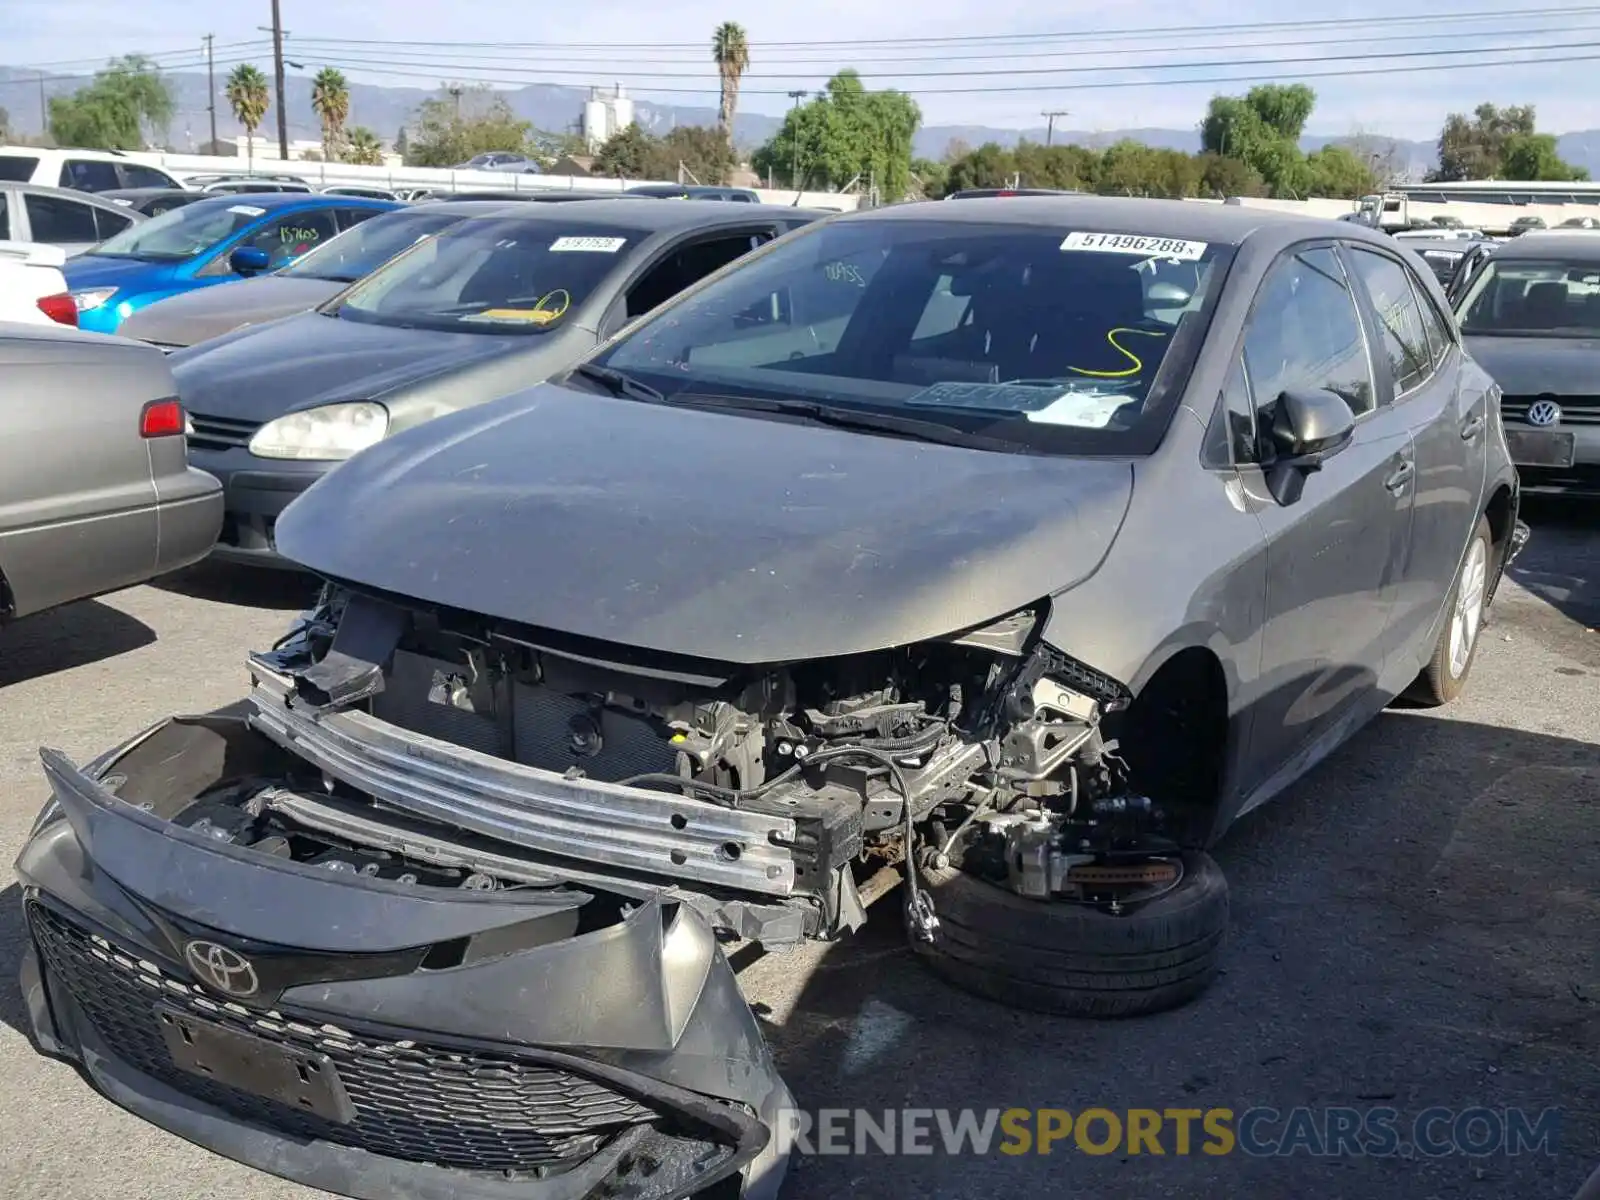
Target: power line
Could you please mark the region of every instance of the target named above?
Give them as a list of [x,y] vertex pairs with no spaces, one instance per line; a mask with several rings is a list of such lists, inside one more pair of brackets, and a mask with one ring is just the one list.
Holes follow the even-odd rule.
[[[1135,62],[1101,66],[1074,66],[1009,69],[997,68],[920,71],[885,71],[872,73],[874,79],[949,79],[970,77],[1095,75],[1123,71],[1160,72],[1268,67],[1281,72],[1286,68],[1333,62],[1368,62],[1457,58],[1468,55],[1501,54],[1600,48],[1600,41],[1567,41],[1510,45],[1318,55],[1265,59],[1240,58],[1174,62]],[[691,72],[639,71],[613,65],[607,76],[634,80],[715,78],[715,66],[708,61],[705,70]],[[591,68],[505,67],[499,68],[518,75],[569,76],[590,79],[597,73]],[[793,80],[810,72],[747,72],[741,79]],[[350,67],[378,68],[395,60],[345,57]],[[437,71],[459,73],[477,70],[476,64],[430,63]],[[423,65],[401,61],[402,66]]]
[[[74,59],[20,65],[16,69],[33,71],[54,67],[88,67],[103,71],[117,57],[128,57],[125,55]],[[135,52],[138,56],[159,65],[164,58],[191,58],[195,52],[191,48],[157,51]],[[216,44],[216,50],[226,50],[265,46],[271,43],[264,39],[254,39],[245,41]]]
[[[1095,47],[1042,51],[1023,51],[969,55],[949,54],[892,58],[851,58],[842,65],[838,56],[801,59],[760,57],[759,63],[788,66],[809,65],[837,68],[844,64],[860,70],[873,69],[873,64],[894,65],[921,63],[1008,61],[1162,53],[1161,47]],[[1393,33],[1363,37],[1335,36],[1268,42],[1233,42],[1201,46],[1189,45],[1185,49],[1209,51],[1271,49],[1326,45],[1394,44]],[[1600,26],[1548,27],[1533,29],[1520,26],[1495,30],[1443,31],[1429,35],[1430,41],[1529,36],[1582,32],[1600,32]],[[473,53],[463,56],[478,65],[509,66],[530,61],[526,54]],[[395,61],[427,66],[434,61],[435,50],[394,50]],[[707,58],[702,54],[695,59],[684,56],[660,58],[629,57],[630,64],[691,65]],[[615,54],[609,53],[594,59],[582,59],[563,53],[558,61],[602,65],[614,70]],[[297,39],[297,44],[332,53],[338,48],[331,39]]]
[[[1600,4],[1527,9],[1505,8],[1467,12],[1428,12],[1406,15],[1388,14],[1309,20],[1126,28],[1122,29],[909,38],[750,42],[752,52],[776,49],[854,49],[870,46],[933,46],[975,44],[1009,44],[1068,40],[1076,42],[1174,34],[1236,33],[1293,29],[1369,27],[1379,20],[1386,29],[1398,24],[1426,23],[1432,25],[1494,19],[1526,19],[1547,16],[1565,17],[1600,13]],[[447,49],[474,47],[511,49],[690,50],[708,53],[706,42],[595,43],[542,41],[528,43],[467,41],[326,38],[321,41],[337,45],[399,46],[408,45]]]
[[[1057,85],[1041,84],[1009,86],[951,87],[937,86],[903,89],[911,95],[994,94],[1033,94],[1069,91],[1184,86],[1282,81],[1282,73],[1270,62],[1261,62],[1262,73],[1175,79],[1143,79],[1071,82]],[[1459,69],[1456,63],[1422,63],[1417,64],[1295,73],[1294,82],[1328,78],[1368,77]],[[1529,59],[1507,59],[1473,64],[1477,70],[1600,61],[1600,54],[1583,54]],[[701,88],[650,85],[648,92],[664,94],[716,95],[716,83],[712,82]],[[405,78],[439,79],[436,72],[368,68],[372,73]],[[479,75],[474,80],[477,84],[516,87],[530,86],[530,80],[499,78]],[[785,89],[741,89],[741,96],[754,95],[787,96]],[[307,66],[341,66],[338,62],[306,57]]]

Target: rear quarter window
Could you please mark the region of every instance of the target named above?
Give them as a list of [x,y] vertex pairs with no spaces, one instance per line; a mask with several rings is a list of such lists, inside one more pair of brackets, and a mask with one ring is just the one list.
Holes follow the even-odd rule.
[[97,160],[69,159],[62,166],[60,176],[60,186],[90,192],[114,190],[122,186],[115,163]]
[[38,157],[16,155],[0,155],[0,181],[11,182],[30,182],[39,163]]

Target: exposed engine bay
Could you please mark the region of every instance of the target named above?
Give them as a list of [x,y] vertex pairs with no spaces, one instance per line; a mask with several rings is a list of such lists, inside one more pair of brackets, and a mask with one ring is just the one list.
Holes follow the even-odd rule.
[[[1114,903],[1125,879],[1114,864],[1162,852],[1160,809],[1135,792],[1106,726],[1131,700],[1125,689],[1039,640],[1040,613],[1029,609],[947,639],[849,657],[737,671],[710,664],[629,656],[459,614],[415,610],[331,587],[273,651],[252,656],[254,727],[321,769],[321,786],[297,789],[266,781],[244,804],[320,830],[309,842],[260,825],[258,846],[338,870],[358,870],[426,885],[496,887],[561,880],[591,887],[609,877],[680,892],[721,931],[772,945],[838,934],[863,922],[866,905],[907,877],[911,931],[930,937],[938,918],[916,886],[917,867],[957,865],[1028,898]],[[426,838],[437,848],[459,836],[508,844],[499,867],[457,849],[426,863],[369,857]],[[396,765],[432,773],[420,783],[397,778]]]

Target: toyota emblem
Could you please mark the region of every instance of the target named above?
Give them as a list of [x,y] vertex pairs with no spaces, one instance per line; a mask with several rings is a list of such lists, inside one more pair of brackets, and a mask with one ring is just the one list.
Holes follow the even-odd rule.
[[1554,401],[1540,399],[1530,405],[1526,416],[1527,424],[1544,427],[1553,426],[1559,423],[1561,418],[1561,409]]
[[184,957],[199,981],[225,994],[241,998],[253,996],[259,991],[259,980],[253,965],[247,958],[229,947],[212,942],[199,940],[186,943]]

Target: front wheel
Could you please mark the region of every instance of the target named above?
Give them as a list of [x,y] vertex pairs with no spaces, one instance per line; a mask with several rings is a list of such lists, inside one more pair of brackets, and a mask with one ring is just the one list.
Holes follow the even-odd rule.
[[1443,705],[1456,699],[1464,690],[1476,653],[1484,620],[1493,551],[1492,534],[1487,518],[1480,518],[1468,548],[1458,577],[1447,601],[1444,620],[1432,658],[1407,694],[1410,699],[1429,706]]

